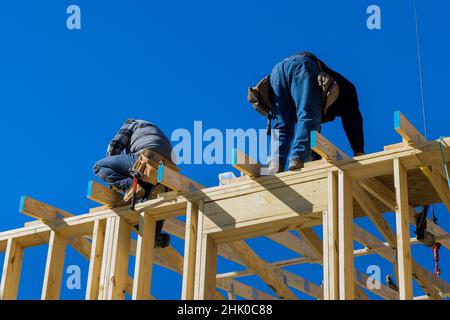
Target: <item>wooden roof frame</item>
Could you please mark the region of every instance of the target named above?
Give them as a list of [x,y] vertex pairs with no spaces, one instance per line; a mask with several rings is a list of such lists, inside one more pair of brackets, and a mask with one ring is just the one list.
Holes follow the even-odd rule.
[[[316,131],[312,133],[312,146],[325,160],[308,163],[302,170],[269,176],[259,176],[261,166],[242,152],[235,150],[233,166],[248,175],[222,186],[206,188],[170,167],[143,160],[137,164],[148,181],[161,183],[175,190],[140,204],[132,211],[129,206],[117,207],[122,198],[119,194],[95,182],[89,182],[88,198],[102,205],[85,214],[75,215],[27,197],[22,197],[20,212],[36,219],[21,228],[0,233],[0,251],[6,252],[0,287],[0,299],[16,299],[23,255],[27,247],[49,244],[42,299],[58,299],[66,244],[70,245],[90,261],[87,283],[86,299],[123,299],[126,291],[133,299],[154,299],[150,293],[153,262],[183,275],[181,299],[233,299],[239,296],[248,299],[297,299],[292,287],[318,299],[368,299],[363,288],[385,299],[412,299],[412,278],[416,279],[426,294],[418,298],[439,299],[450,294],[450,285],[423,268],[411,257],[410,246],[419,242],[409,236],[409,224],[414,223],[417,213],[408,201],[408,173],[416,175],[424,173],[422,179],[428,180],[438,198],[428,199],[416,199],[418,204],[443,203],[448,206],[449,192],[440,164],[439,142],[426,140],[398,111],[395,115],[395,130],[402,136],[402,143],[386,147],[384,151],[353,158],[346,155]],[[394,264],[399,285],[399,292],[380,284],[381,289],[373,290],[367,286],[367,276],[354,268],[354,258],[366,254],[377,254]],[[265,236],[299,254],[299,258],[269,263],[259,257],[244,240],[261,236]],[[185,240],[185,257],[171,247],[164,249],[153,249],[154,225],[159,219],[165,219],[165,231]],[[324,277],[323,287],[282,268],[302,263],[316,263],[323,265]],[[235,279],[256,273],[274,292],[269,294],[246,285]],[[245,270],[220,274],[215,273],[218,255],[247,267]],[[361,216],[368,216],[383,237],[383,242],[353,223],[353,219]],[[429,221],[429,229],[446,248],[450,248],[450,237],[446,231]],[[385,222],[382,212],[396,211],[397,234]],[[136,255],[134,278],[129,277],[126,267],[130,255]],[[380,176],[393,176],[395,190],[381,182]],[[323,241],[310,227],[323,224]],[[450,159],[450,138],[444,138],[444,151]],[[365,245],[365,249],[353,250],[353,240]],[[175,218],[186,214],[186,224]],[[131,239],[131,231],[138,234],[137,241]],[[227,293],[226,297],[218,292],[217,287]],[[132,226],[140,224],[139,231]]]

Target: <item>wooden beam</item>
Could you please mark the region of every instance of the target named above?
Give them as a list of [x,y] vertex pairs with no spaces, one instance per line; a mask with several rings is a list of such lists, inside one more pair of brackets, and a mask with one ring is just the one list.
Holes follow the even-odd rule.
[[318,235],[310,228],[297,228],[296,230],[302,238],[313,251],[315,255],[319,257],[323,257],[323,245],[322,241]]
[[402,137],[407,144],[418,146],[428,141],[404,116],[399,110],[394,113],[394,125],[395,129]]
[[323,243],[324,263],[323,267],[324,273],[324,296],[326,300],[339,300],[339,253],[338,248],[339,244],[338,231],[338,214],[339,210],[338,201],[338,178],[335,172],[328,172],[328,206],[327,211],[324,211],[323,224],[323,237],[324,241]]
[[[186,220],[186,229],[184,253],[184,267],[183,271],[182,294],[182,300],[194,300],[195,273],[195,263],[197,246],[198,222],[198,215],[199,207],[195,204],[191,202],[188,202]],[[201,208],[203,205],[203,201],[199,205]]]
[[110,239],[111,243],[111,258],[108,277],[110,282],[108,287],[107,300],[123,300],[125,297],[128,275],[129,250],[131,235],[131,226],[123,219],[117,216],[112,235]]
[[433,171],[428,167],[426,166],[422,166],[424,167],[420,167],[420,168],[424,175],[428,178],[436,192],[439,196],[446,207],[449,212],[450,210],[450,190],[446,181],[445,182],[441,175]]
[[104,186],[101,184],[91,180],[88,184],[87,198],[93,201],[97,202],[110,208],[114,208],[123,200],[123,196],[117,192],[114,191],[109,188]]
[[185,176],[179,173],[175,170],[167,166],[160,162],[158,170],[157,182],[167,187],[172,190],[178,191],[182,193],[188,193],[198,191],[205,188],[205,187]]
[[134,276],[133,292],[132,297],[133,300],[150,300],[151,298],[150,294],[151,288],[154,247],[155,243],[155,235],[156,221],[149,215],[142,212],[138,236]]
[[[34,199],[30,197],[25,196],[21,198],[20,209],[20,213],[24,214],[31,217],[35,218],[47,224],[56,222],[61,220],[65,218],[70,218],[75,216],[68,212],[52,206]],[[82,237],[71,237],[67,239],[69,244],[76,249],[88,260],[90,255],[87,248],[90,248],[90,244],[88,240]]]
[[262,166],[258,162],[258,161],[254,159],[242,151],[238,149],[233,149],[232,156],[232,166],[241,172],[250,177],[259,177],[261,174],[261,170]]
[[194,300],[213,300],[216,296],[216,284],[217,262],[217,245],[213,239],[210,236],[199,233],[198,236],[197,245],[196,268],[198,271],[196,272],[197,276],[195,281]]
[[14,239],[9,239],[7,244],[7,248],[4,260],[3,269],[1,280],[0,289],[0,300],[13,300],[17,299],[20,277],[22,266],[23,257],[24,251],[23,247]]
[[353,239],[353,207],[352,186],[352,182],[348,175],[342,171],[338,171],[338,182],[339,188],[338,192],[339,202],[338,218],[339,222],[339,236],[338,234],[339,242],[339,296],[340,300],[355,300],[354,269],[354,259],[353,252],[354,248]]
[[92,245],[90,258],[87,284],[86,295],[86,300],[97,300],[99,296],[99,292],[100,280],[102,258],[103,258],[106,223],[104,220],[97,220],[94,224],[92,239]]
[[396,217],[397,239],[398,271],[399,277],[398,282],[400,298],[402,300],[412,300],[413,296],[412,283],[412,277],[411,256],[409,228],[409,213],[408,194],[407,173],[402,164],[400,159],[394,159],[394,181],[396,193]]
[[[390,210],[395,211],[396,199],[395,192],[386,186],[376,179],[368,179],[360,182],[361,186],[378,200],[387,206]],[[443,229],[439,226],[434,223],[431,219],[427,219],[427,227],[428,231],[432,233],[436,237],[444,236],[448,233]],[[410,218],[410,223],[414,225],[418,216],[418,212],[414,208],[410,206],[409,210]],[[444,246],[448,249],[450,249],[450,239],[445,239],[440,242]]]
[[355,198],[373,224],[374,224],[384,238],[391,244],[395,247],[396,240],[396,236],[394,232],[390,227],[383,217],[380,211],[373,202],[365,191],[357,183],[353,183],[353,194]]
[[340,161],[351,160],[345,153],[341,151],[329,141],[318,132],[313,130],[311,133],[311,149],[313,150],[329,162],[335,163]]
[[256,253],[243,241],[236,242],[230,243],[230,245],[242,260],[246,262],[247,266],[253,270],[263,281],[267,283],[270,288],[282,299],[289,299],[294,300],[298,299],[295,295],[289,288],[283,279],[277,275],[273,268],[266,262],[256,255]]
[[62,278],[64,267],[65,252],[67,241],[65,238],[54,231],[51,231],[50,236],[47,258],[44,279],[43,287],[41,296],[42,300],[58,300],[60,296],[60,293]]
[[31,198],[27,196],[21,197],[19,212],[34,218],[41,220],[45,222],[51,222],[56,220],[73,216],[73,215],[63,210],[54,207],[47,204]]

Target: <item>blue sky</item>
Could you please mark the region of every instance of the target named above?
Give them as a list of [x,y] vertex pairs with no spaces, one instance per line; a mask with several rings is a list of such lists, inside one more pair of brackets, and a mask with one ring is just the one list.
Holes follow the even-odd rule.
[[[418,128],[423,129],[416,50],[415,29],[412,0],[392,1],[371,0],[319,1],[292,0],[210,1],[111,1],[62,0],[58,1],[2,0],[0,4],[0,112],[4,135],[2,164],[4,171],[0,230],[17,228],[30,219],[18,213],[20,195],[27,195],[74,213],[84,213],[96,204],[85,198],[87,182],[93,178],[91,169],[94,162],[104,156],[107,144],[123,121],[131,117],[142,118],[153,122],[169,134],[176,128],[192,129],[194,120],[202,120],[204,128],[265,128],[265,119],[254,112],[246,100],[246,88],[270,72],[275,63],[293,53],[304,50],[313,51],[330,66],[347,76],[357,86],[366,130],[366,152],[380,151],[384,145],[401,141],[393,129],[393,112],[400,109]],[[447,90],[446,75],[450,73],[450,64],[445,62],[450,54],[450,45],[445,41],[450,24],[450,2],[417,0],[421,31],[428,138],[435,139],[448,133],[448,110],[443,104]],[[18,298],[35,299],[40,297],[46,250],[45,245],[26,250]],[[181,277],[157,267],[154,273],[153,294],[160,299],[176,299],[180,297]],[[218,185],[217,174],[231,169],[225,165],[183,165],[182,172],[208,187]],[[270,261],[295,257],[293,253],[271,244],[268,239],[251,240],[258,254]],[[345,152],[352,154],[339,120],[324,126],[323,133]],[[70,31],[66,28],[66,8],[73,3],[81,7],[82,29]],[[382,30],[368,30],[366,8],[372,4],[380,5],[382,12]],[[383,274],[392,273],[392,267],[381,258],[371,256],[356,259],[357,268],[364,270],[371,264],[380,264]],[[289,269],[320,284],[322,273],[318,266],[303,265]],[[79,265],[82,271],[84,288],[88,265],[75,251],[69,249],[65,265]],[[433,266],[430,249],[414,247],[413,251],[421,264],[431,271]],[[441,253],[442,277],[450,282],[448,253],[445,248]],[[435,206],[441,225],[450,231],[450,220],[444,207]],[[84,298],[84,290],[69,290],[63,284],[62,299]],[[243,281],[270,292],[259,280],[252,277]],[[232,271],[233,266],[220,260],[219,271]],[[360,224],[377,233],[367,221],[361,219]],[[181,252],[182,242],[174,239],[174,246]],[[392,224],[393,215],[389,213],[388,218]],[[416,285],[415,294],[421,294]]]

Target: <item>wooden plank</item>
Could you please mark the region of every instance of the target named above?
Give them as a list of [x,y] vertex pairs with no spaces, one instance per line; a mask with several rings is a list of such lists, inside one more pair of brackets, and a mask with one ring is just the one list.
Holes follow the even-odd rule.
[[297,236],[287,231],[286,232],[282,232],[269,235],[266,237],[277,243],[303,256],[307,256],[313,258],[319,258],[319,257],[309,245],[305,241],[301,239]]
[[0,300],[13,300],[17,299],[20,278],[24,251],[23,247],[19,244],[13,239],[9,239],[7,244],[7,248],[4,260],[3,269],[1,280],[0,289]]
[[196,260],[196,269],[198,269],[197,276],[195,283],[194,298],[197,300],[213,300],[216,296],[216,284],[217,262],[217,245],[213,239],[210,236],[199,233],[197,242],[198,246]]
[[450,210],[450,190],[446,181],[445,182],[441,175],[431,170],[429,169],[431,168],[424,166],[426,167],[420,167],[420,168],[424,175],[428,178],[436,192],[439,196],[446,207],[449,212]]
[[[327,183],[326,175],[324,172],[321,176],[311,180],[274,189],[264,190],[260,192],[219,200],[212,202],[205,202],[205,214],[206,212],[204,231],[211,233],[227,231],[241,235],[245,232],[245,226],[249,227],[254,226],[263,229],[267,226],[273,228],[279,225],[280,230],[287,226],[295,226],[296,223],[288,220],[289,218],[296,219],[300,222],[310,214],[314,216],[317,220],[317,224],[321,224],[321,213],[326,209],[327,203],[326,187]],[[258,234],[259,235],[271,234],[270,232]],[[228,233],[227,238],[231,237]]]
[[69,217],[73,216],[73,215],[63,210],[54,207],[47,204],[31,198],[27,196],[21,197],[19,212],[34,218],[47,222],[55,221],[55,220]]
[[294,300],[298,299],[285,282],[274,270],[269,264],[256,255],[256,253],[243,241],[236,242],[230,243],[230,245],[242,260],[246,263],[248,267],[252,269],[281,299],[289,299]]
[[106,206],[110,208],[114,208],[123,200],[123,196],[117,192],[116,192],[101,184],[91,180],[88,184],[87,198],[93,201],[97,202]]
[[258,161],[254,159],[242,151],[238,149],[233,149],[232,154],[232,166],[241,172],[250,177],[259,177],[261,174],[261,170],[262,166],[258,162]]
[[323,252],[324,254],[324,296],[326,300],[339,300],[339,253],[338,249],[339,245],[338,231],[338,214],[339,210],[338,201],[338,178],[335,172],[329,172],[328,175],[328,196],[327,194],[328,206],[327,211],[324,211],[323,227],[324,226],[323,232],[324,246]]
[[65,238],[54,231],[51,231],[47,256],[43,287],[41,296],[42,300],[58,300],[60,296],[60,293],[62,278],[64,267],[65,252],[67,241]]
[[161,163],[160,162],[158,170],[157,182],[167,187],[172,190],[178,191],[182,193],[188,193],[198,191],[205,188],[204,186],[179,173],[175,170]]
[[[321,287],[310,281],[304,278],[298,276],[292,273],[281,269],[276,269],[278,270],[274,270],[275,275],[282,279],[285,284],[300,291],[313,297],[322,300],[323,298],[323,291]],[[295,297],[294,300],[299,298]]]
[[149,215],[142,212],[138,236],[135,266],[132,300],[150,300],[151,298],[150,294],[152,277],[153,255],[155,240],[155,235],[156,221]]
[[373,202],[365,191],[357,183],[353,183],[353,194],[355,198],[367,215],[372,222],[377,228],[383,237],[390,243],[395,247],[396,238],[395,234],[381,214],[380,211]]
[[395,129],[402,137],[408,144],[418,146],[428,141],[404,116],[399,110],[394,113],[394,125]]
[[117,216],[111,240],[112,244],[111,253],[111,258],[109,274],[108,278],[109,282],[107,297],[108,300],[123,300],[125,297],[128,276],[129,246],[131,235],[131,226],[123,219]]
[[[20,211],[21,213],[37,219],[46,223],[53,223],[61,220],[67,218],[74,217],[74,215],[68,212],[47,204],[34,199],[30,197],[21,197]],[[68,237],[68,243],[80,252],[80,254],[88,260],[90,255],[89,252],[90,244],[88,240],[81,237]]]
[[[197,246],[198,220],[198,215],[199,207],[195,204],[191,202],[188,202],[186,220],[186,229],[184,253],[184,267],[183,271],[182,294],[182,300],[194,300],[195,273],[195,263]],[[203,202],[199,203],[200,208],[203,206]]]
[[313,251],[315,255],[319,257],[323,257],[323,246],[322,241],[318,235],[310,228],[297,228],[296,230],[302,238]]
[[[396,200],[395,197],[395,192],[393,191],[376,179],[368,179],[360,182],[361,186],[378,200],[384,204],[393,211],[395,211]],[[439,237],[448,234],[444,229],[434,223],[431,219],[427,219],[427,227],[428,231],[432,233],[435,237]],[[410,220],[411,224],[415,225],[418,213],[411,205],[409,209],[410,213]],[[448,249],[450,249],[450,239],[445,239],[440,242],[444,246]]]
[[354,269],[354,259],[353,252],[354,248],[353,239],[353,207],[352,186],[352,182],[348,175],[342,171],[338,171],[338,193],[339,203],[338,218],[339,224],[338,228],[339,248],[339,296],[340,300],[355,300]]
[[106,226],[106,221],[102,220],[97,220],[94,224],[92,239],[92,246],[90,258],[87,284],[86,295],[86,300],[97,300],[99,296],[100,278],[101,270],[101,266],[103,255],[105,238]]
[[412,282],[411,251],[410,247],[409,218],[408,190],[407,177],[407,173],[402,164],[400,159],[394,159],[394,176],[396,195],[396,217],[397,239],[398,271],[399,277],[398,282],[400,298],[402,300],[412,300],[413,297]]
[[329,162],[336,163],[336,162],[345,161],[351,160],[351,158],[341,151],[329,141],[318,132],[313,130],[311,133],[311,149],[313,150]]

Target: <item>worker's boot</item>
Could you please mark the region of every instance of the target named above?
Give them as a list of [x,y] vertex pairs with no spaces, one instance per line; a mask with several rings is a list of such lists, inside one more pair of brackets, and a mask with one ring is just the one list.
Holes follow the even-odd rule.
[[304,162],[302,160],[298,159],[290,159],[289,162],[288,170],[291,171],[302,169],[304,166]]
[[165,248],[169,246],[170,244],[170,236],[166,233],[162,233],[162,229],[164,224],[164,220],[160,220],[156,222],[155,237],[155,248]]

